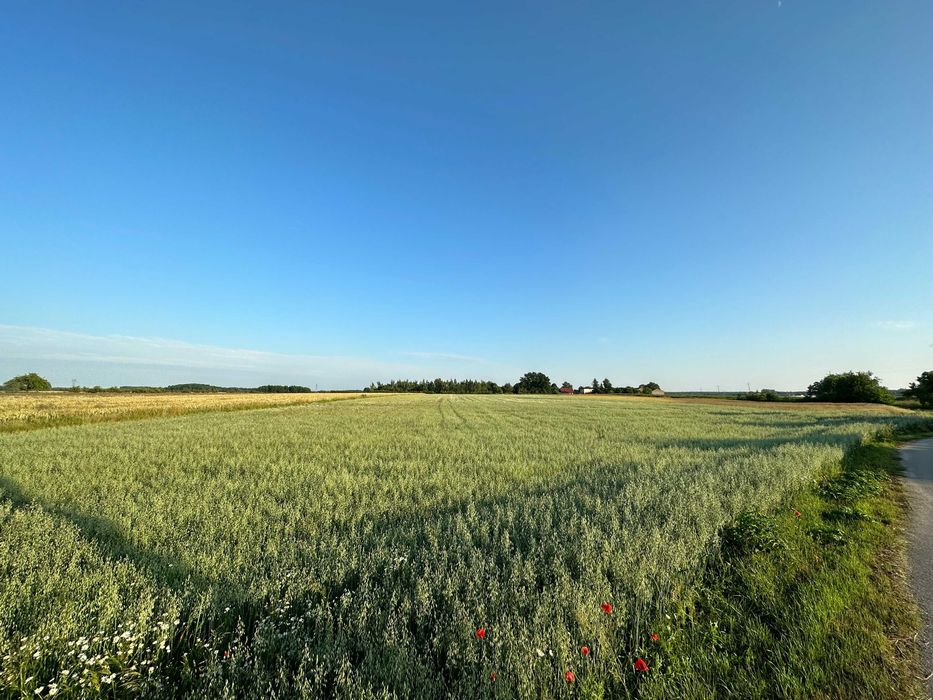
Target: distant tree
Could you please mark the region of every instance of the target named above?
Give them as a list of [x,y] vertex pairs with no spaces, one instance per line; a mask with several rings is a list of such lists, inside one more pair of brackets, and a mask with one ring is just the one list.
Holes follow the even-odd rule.
[[464,380],[436,378],[432,380],[395,380],[388,383],[377,382],[370,384],[367,390],[371,392],[416,393],[422,393],[475,394],[496,394],[506,392],[511,394],[511,386],[507,384],[508,390],[494,382],[486,380]]
[[561,387],[563,389],[573,389],[572,384],[566,381],[562,382]]
[[596,378],[593,378],[591,385],[592,393],[601,393],[602,389],[600,384]]
[[2,391],[47,391],[52,389],[51,383],[36,373],[29,373],[12,378],[2,385]]
[[653,391],[661,389],[660,385],[654,382],[649,382],[641,385],[637,388],[639,393],[647,395],[651,395]]
[[916,381],[911,383],[909,389],[905,392],[905,396],[917,398],[922,407],[933,407],[933,371],[925,371],[918,377]]
[[257,387],[254,391],[257,393],[311,393],[312,390],[308,387],[297,385],[264,385]]
[[516,393],[535,394],[543,394],[556,392],[556,385],[552,384],[550,378],[546,375],[540,372],[527,372],[519,381],[516,385]]
[[224,391],[223,387],[199,383],[186,383],[180,384],[166,386],[166,390],[170,392],[189,393],[214,393]]
[[612,383],[608,378],[604,378],[601,385],[601,388],[604,393],[612,393],[613,389]]
[[833,402],[853,402],[884,403],[893,399],[892,395],[886,388],[882,386],[879,378],[869,371],[857,372],[850,372],[830,374],[808,386],[807,397],[820,401]]
[[762,389],[759,391],[754,391],[738,394],[736,398],[741,400],[760,401],[766,401],[770,402],[783,400],[776,390],[772,389]]

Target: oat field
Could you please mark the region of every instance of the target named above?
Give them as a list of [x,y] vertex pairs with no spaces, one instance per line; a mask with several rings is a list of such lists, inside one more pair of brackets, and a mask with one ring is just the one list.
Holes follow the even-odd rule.
[[315,404],[51,428],[0,434],[0,694],[9,697],[344,697],[348,698],[613,697],[632,695],[666,665],[664,641],[674,635],[685,595],[718,545],[719,532],[743,511],[768,508],[836,466],[844,450],[870,434],[914,419],[908,414],[851,407],[817,410],[563,397],[397,395]]

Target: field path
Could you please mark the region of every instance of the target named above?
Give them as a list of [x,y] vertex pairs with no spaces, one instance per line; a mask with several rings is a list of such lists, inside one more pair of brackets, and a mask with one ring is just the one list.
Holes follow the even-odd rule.
[[[933,673],[933,437],[909,443],[900,448],[900,454],[905,473],[905,480],[911,510],[908,529],[909,582],[923,613],[922,641],[926,643],[922,648],[923,676]],[[924,682],[927,692],[933,695],[933,677]]]

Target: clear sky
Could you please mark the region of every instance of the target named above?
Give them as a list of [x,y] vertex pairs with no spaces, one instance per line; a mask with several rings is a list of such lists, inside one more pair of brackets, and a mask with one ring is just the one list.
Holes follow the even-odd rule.
[[668,389],[800,388],[829,371],[872,369],[890,386],[903,386],[933,363],[933,2],[888,0],[527,3],[160,2],[3,3],[0,40],[0,374],[37,370],[59,385],[207,381],[230,384],[285,382],[344,388],[399,376],[514,379],[529,369],[578,384],[606,376],[619,385],[655,380]]

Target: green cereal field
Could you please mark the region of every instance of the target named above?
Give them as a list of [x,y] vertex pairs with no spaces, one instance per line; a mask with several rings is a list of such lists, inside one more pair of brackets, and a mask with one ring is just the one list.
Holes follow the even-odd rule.
[[665,640],[675,634],[681,604],[719,546],[722,529],[747,510],[766,510],[835,469],[845,450],[873,434],[913,420],[895,409],[762,407],[579,397],[389,395],[349,401],[70,426],[0,434],[0,696],[11,697],[344,697],[348,698],[615,697],[636,694],[651,673],[668,667]]

